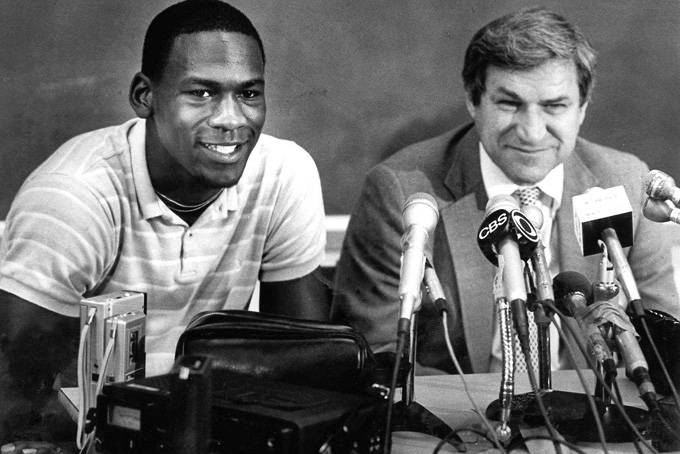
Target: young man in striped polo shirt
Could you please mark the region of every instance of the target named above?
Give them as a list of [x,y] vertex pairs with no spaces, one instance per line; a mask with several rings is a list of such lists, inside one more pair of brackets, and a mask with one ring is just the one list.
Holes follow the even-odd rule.
[[[15,396],[32,395],[35,412],[51,392],[54,377],[74,360],[79,334],[79,304],[82,298],[124,290],[147,293],[147,376],[168,372],[172,364],[177,339],[194,313],[207,310],[248,308],[257,280],[261,280],[260,311],[310,318],[326,318],[325,287],[314,275],[323,257],[325,241],[324,214],[318,171],[310,156],[295,143],[260,134],[265,120],[264,73],[265,60],[262,42],[251,22],[236,9],[216,0],[200,0],[173,5],[154,18],[145,37],[141,71],[133,77],[129,99],[137,118],[120,125],[87,133],[68,141],[30,176],[19,191],[8,216],[0,256],[0,332],[3,336],[4,370],[2,391],[17,390]],[[19,420],[14,416],[27,408],[21,403],[1,408],[0,442],[21,436],[8,429]]]

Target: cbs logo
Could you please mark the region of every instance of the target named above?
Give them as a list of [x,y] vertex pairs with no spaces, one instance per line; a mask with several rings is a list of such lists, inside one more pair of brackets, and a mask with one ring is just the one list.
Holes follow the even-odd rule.
[[502,212],[498,217],[488,222],[488,224],[481,228],[478,234],[478,238],[481,240],[485,239],[499,228],[504,226],[508,221],[508,217],[507,212]]

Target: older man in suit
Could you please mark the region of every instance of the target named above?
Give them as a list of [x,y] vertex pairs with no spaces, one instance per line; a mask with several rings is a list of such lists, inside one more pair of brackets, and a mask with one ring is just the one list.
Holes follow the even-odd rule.
[[[578,136],[594,85],[595,53],[582,33],[560,16],[544,9],[528,9],[501,17],[479,30],[467,48],[463,73],[468,109],[474,123],[403,149],[374,168],[368,176],[350,222],[337,270],[332,319],[353,325],[363,332],[376,351],[394,350],[399,306],[400,240],[403,232],[401,212],[408,197],[420,191],[434,196],[441,214],[434,233],[432,262],[443,285],[449,307],[448,326],[457,356],[466,372],[498,370],[501,356],[491,287],[496,268],[484,257],[477,244],[477,232],[484,218],[487,201],[498,194],[514,195],[517,190],[538,188],[538,204],[546,219],[541,230],[552,275],[567,270],[577,271],[592,279],[597,276],[598,256],[583,257],[573,231],[572,197],[594,187],[624,186],[634,210],[634,246],[625,250],[645,305],[680,317],[680,302],[674,280],[672,253],[680,244],[680,236],[671,233],[669,226],[645,220],[638,209],[645,201],[641,183],[650,169],[635,156],[588,142]],[[418,361],[424,370],[455,372],[446,348],[439,315],[425,300],[419,311]],[[552,368],[568,368],[583,364],[582,358],[573,361],[554,339],[552,357]]]

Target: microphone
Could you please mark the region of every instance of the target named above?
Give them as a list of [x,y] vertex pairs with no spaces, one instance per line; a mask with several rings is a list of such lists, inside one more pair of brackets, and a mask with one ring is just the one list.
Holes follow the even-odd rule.
[[[545,247],[539,235],[537,245],[531,257],[531,261],[535,276],[536,295],[539,301],[554,302],[554,296],[552,279],[545,253]],[[536,230],[540,231],[544,221],[542,210],[533,204],[522,207],[522,211],[532,223]],[[550,319],[546,316],[542,305],[539,305],[535,315],[535,322],[538,324],[550,324]],[[537,318],[536,315],[541,315]]]
[[676,208],[670,201],[657,199],[649,197],[646,201],[643,207],[643,215],[649,220],[655,222],[664,223],[670,221],[680,225],[680,208]]
[[401,242],[402,251],[399,288],[398,292],[401,303],[399,318],[407,320],[406,327],[410,326],[410,320],[420,304],[420,291],[424,278],[426,257],[431,249],[431,237],[437,224],[439,215],[436,201],[431,195],[424,193],[415,193],[408,198],[402,211],[402,222],[405,232],[402,237]]
[[622,248],[632,246],[633,242],[632,208],[622,185],[606,189],[596,187],[592,188],[581,195],[573,197],[573,201],[576,233],[582,246],[583,256],[591,255],[602,251],[601,242],[605,245],[609,260],[614,264],[616,276],[621,284],[630,304],[637,315],[644,315],[641,298],[631,269]]
[[444,290],[434,268],[428,259],[426,260],[424,274],[424,282],[427,290],[433,303],[440,314],[448,311]]
[[675,182],[673,178],[667,174],[659,170],[651,170],[643,182],[643,187],[648,196],[656,199],[667,200],[671,201],[676,206],[680,204],[680,189],[675,186]]
[[477,240],[481,250],[492,263],[500,268],[505,296],[511,305],[516,329],[523,351],[527,357],[530,353],[528,320],[526,309],[527,292],[524,279],[523,266],[523,260],[528,260],[535,249],[538,242],[538,234],[529,220],[519,209],[518,203],[512,196],[504,195],[499,195],[490,199],[486,206],[486,216],[478,232]]
[[593,285],[594,305],[600,305],[597,314],[599,318],[608,322],[613,326],[613,334],[617,347],[623,358],[628,375],[636,383],[641,398],[647,405],[650,411],[659,411],[655,388],[649,375],[649,367],[638,342],[635,329],[628,317],[617,303],[619,294],[618,285],[612,281],[607,281],[609,273],[601,273],[603,277],[600,282]]
[[598,325],[588,322],[588,302],[592,300],[592,287],[590,281],[580,273],[572,271],[566,271],[556,275],[553,281],[556,305],[561,311],[575,319],[585,339],[591,354],[602,367],[605,377],[608,381],[617,375],[616,363]]
[[[551,389],[551,359],[550,336],[549,328],[551,320],[543,303],[554,304],[554,296],[551,273],[548,265],[543,242],[539,233],[537,246],[531,257],[531,262],[534,273],[534,285],[538,304],[535,305],[534,314],[534,322],[537,324],[539,379],[541,389]],[[544,218],[542,210],[537,205],[527,205],[522,207],[522,211],[532,223],[538,233],[543,226]]]

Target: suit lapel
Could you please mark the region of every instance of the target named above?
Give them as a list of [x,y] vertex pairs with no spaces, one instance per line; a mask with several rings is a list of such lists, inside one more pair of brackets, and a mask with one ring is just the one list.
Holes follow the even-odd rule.
[[589,279],[594,279],[597,274],[597,260],[583,256],[574,231],[573,208],[572,197],[582,194],[586,190],[599,184],[596,176],[588,169],[578,155],[579,148],[577,144],[577,148],[565,162],[565,177],[563,194],[561,206],[556,215],[556,225],[559,244],[555,250],[559,250],[559,257],[560,271],[576,271],[581,273]]
[[484,212],[478,209],[475,194],[471,193],[443,210],[441,214],[449,247],[452,252],[452,258],[465,339],[473,371],[488,371],[493,331],[493,318],[494,308],[492,292],[492,285],[495,268],[481,253],[476,240],[477,230],[470,227],[480,225],[484,217]]
[[456,145],[455,158],[444,183],[454,196],[454,202],[439,209],[453,263],[457,294],[464,331],[464,335],[473,371],[488,371],[493,330],[494,310],[492,287],[495,268],[484,256],[480,250],[476,240],[478,227],[484,219],[484,210],[487,200],[480,169],[479,158],[479,138],[473,127]]

